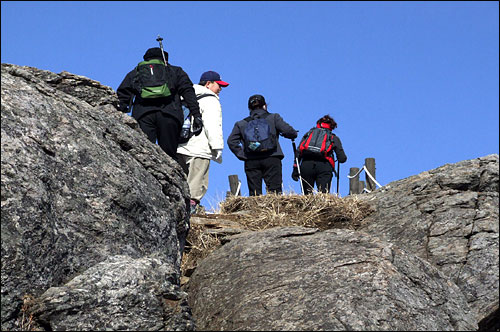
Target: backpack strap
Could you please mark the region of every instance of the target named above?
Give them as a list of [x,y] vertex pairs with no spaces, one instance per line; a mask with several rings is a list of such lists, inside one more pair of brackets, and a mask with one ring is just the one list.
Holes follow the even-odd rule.
[[263,117],[255,117],[249,116],[243,119],[244,121],[248,122],[254,119],[259,118],[265,119],[269,116],[273,114],[270,113],[265,113]]
[[202,95],[197,96],[197,100],[199,100],[205,97],[211,96],[215,97],[215,95],[206,93],[204,94],[200,94]]

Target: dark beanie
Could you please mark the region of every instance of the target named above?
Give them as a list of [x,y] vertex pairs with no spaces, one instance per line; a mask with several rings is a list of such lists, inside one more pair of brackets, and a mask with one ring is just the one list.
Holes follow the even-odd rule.
[[[163,59],[162,52],[160,48],[158,47],[154,47],[156,48],[151,48],[147,50],[143,57],[144,60],[146,61],[152,59]],[[165,51],[163,51],[163,52],[165,56],[165,59],[168,63],[168,53]]]

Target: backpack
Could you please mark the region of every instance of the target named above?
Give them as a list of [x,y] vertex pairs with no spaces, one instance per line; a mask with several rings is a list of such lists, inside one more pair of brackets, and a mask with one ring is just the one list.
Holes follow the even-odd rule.
[[[184,117],[184,121],[183,128],[185,124],[189,124],[189,127],[191,127],[191,121],[189,115],[190,111],[187,106],[185,102],[185,100],[181,100],[181,106],[183,111]],[[187,143],[189,140],[193,135],[192,131],[190,130],[188,135],[183,135],[182,130],[178,142],[180,144]],[[212,96],[216,97],[212,94],[206,93],[207,94],[202,94],[197,96],[196,99],[199,100],[205,97]]]
[[332,153],[333,149],[333,135],[329,129],[321,128],[313,128],[307,132],[302,139],[299,145],[299,153],[301,157],[320,158],[326,158]]
[[[257,154],[264,153],[276,150],[277,146],[276,137],[272,134],[271,127],[268,121],[264,118],[256,118],[248,117],[243,120],[248,122],[243,131],[243,137],[244,149],[246,153],[251,154]],[[269,116],[268,113],[265,117]]]
[[152,59],[150,60],[140,62],[136,67],[136,74],[134,80],[135,86],[138,91],[140,91],[140,97],[146,99],[167,97],[171,95],[171,91],[168,87],[167,80],[167,72],[166,67],[163,61],[159,59]]

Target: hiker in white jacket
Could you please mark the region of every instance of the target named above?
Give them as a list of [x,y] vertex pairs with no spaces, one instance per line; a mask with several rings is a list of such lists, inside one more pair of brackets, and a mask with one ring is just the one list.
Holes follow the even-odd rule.
[[203,129],[201,134],[197,136],[192,136],[187,143],[179,144],[177,151],[180,163],[185,163],[185,169],[187,169],[187,179],[190,191],[191,203],[191,214],[195,213],[198,205],[208,189],[210,159],[218,163],[222,163],[222,152],[224,145],[222,126],[222,113],[219,95],[223,87],[227,87],[229,83],[222,81],[219,74],[213,71],[207,71],[201,75],[199,83],[193,85],[199,104],[203,122]]

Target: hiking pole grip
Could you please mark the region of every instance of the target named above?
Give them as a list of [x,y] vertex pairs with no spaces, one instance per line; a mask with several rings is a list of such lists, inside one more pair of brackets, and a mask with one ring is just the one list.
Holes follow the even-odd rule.
[[164,52],[163,45],[162,43],[163,39],[160,35],[158,35],[156,41],[160,42],[159,43],[163,58],[163,59],[165,66],[167,65],[167,61],[166,61]]

